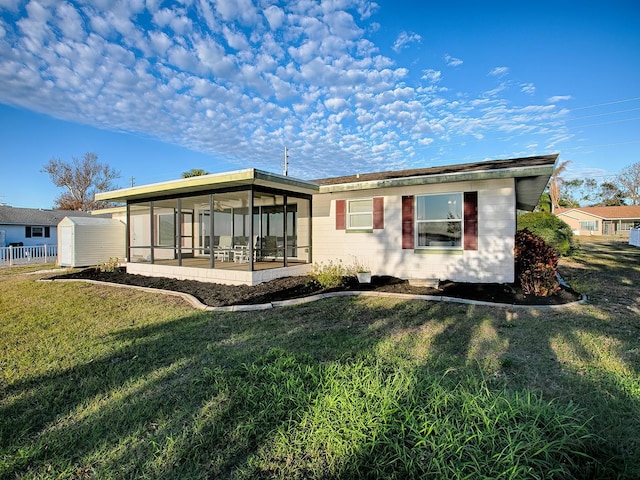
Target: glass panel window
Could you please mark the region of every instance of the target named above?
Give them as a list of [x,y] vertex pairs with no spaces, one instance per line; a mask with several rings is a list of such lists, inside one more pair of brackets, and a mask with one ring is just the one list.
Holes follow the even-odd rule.
[[44,227],[31,227],[31,236],[34,237],[43,237],[44,235]]
[[598,225],[599,221],[597,220],[594,220],[590,221],[580,221],[580,229],[583,230],[591,231],[595,231],[599,230]]
[[418,248],[449,248],[458,249],[462,247],[462,236],[463,202],[461,193],[453,193],[451,194],[427,195],[416,197],[416,231]]
[[373,229],[373,199],[360,199],[358,200],[349,200],[347,203],[347,229]]
[[175,235],[174,216],[173,212],[166,214],[160,214],[157,216],[158,220],[158,225],[157,230],[158,239],[157,246],[168,246],[173,247],[175,240]]
[[620,224],[620,230],[623,231],[630,231],[634,226],[634,222],[622,221]]

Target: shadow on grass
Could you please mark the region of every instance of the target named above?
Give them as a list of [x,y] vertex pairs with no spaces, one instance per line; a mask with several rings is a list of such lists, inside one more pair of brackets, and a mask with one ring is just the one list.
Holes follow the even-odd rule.
[[[174,321],[145,327],[124,329],[102,340],[119,346],[109,355],[54,374],[38,376],[6,387],[0,415],[0,477],[89,478],[270,478],[290,474],[288,478],[411,477],[429,471],[438,476],[439,463],[457,458],[423,453],[447,450],[445,444],[425,446],[436,433],[420,430],[432,425],[469,435],[455,440],[462,451],[481,437],[465,428],[476,424],[464,416],[470,404],[479,404],[472,418],[483,416],[500,427],[493,439],[499,445],[520,421],[532,427],[531,434],[554,439],[551,425],[559,412],[579,415],[578,423],[590,420],[576,445],[592,458],[581,457],[580,451],[567,451],[565,461],[574,464],[564,473],[578,477],[640,477],[638,360],[632,352],[637,349],[637,315],[615,318],[597,304],[557,311],[519,310],[377,299],[345,298],[264,312],[221,314],[196,313]],[[545,422],[527,416],[524,390],[538,392],[545,402],[553,400],[559,411],[534,402],[531,411]],[[431,417],[421,408],[439,396],[456,407],[446,410],[434,403]],[[374,470],[379,458],[389,458],[386,469]],[[616,275],[607,268],[596,266],[600,275]],[[461,475],[474,465],[455,464]],[[315,432],[315,437],[303,437],[306,430]],[[583,410],[566,410],[574,403]],[[509,417],[510,404],[518,411]],[[481,420],[476,429],[488,428]]]

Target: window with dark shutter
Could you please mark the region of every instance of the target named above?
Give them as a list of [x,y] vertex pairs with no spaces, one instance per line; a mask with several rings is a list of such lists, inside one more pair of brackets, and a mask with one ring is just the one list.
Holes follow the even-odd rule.
[[402,249],[414,249],[414,196],[402,196]]
[[478,250],[478,192],[464,192],[464,250]]
[[346,200],[336,200],[336,230],[346,230]]
[[373,229],[384,229],[384,197],[373,197]]

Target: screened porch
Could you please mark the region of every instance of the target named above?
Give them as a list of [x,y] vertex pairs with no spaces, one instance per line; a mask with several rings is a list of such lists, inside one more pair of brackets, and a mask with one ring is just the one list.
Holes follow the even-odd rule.
[[312,259],[311,193],[317,190],[317,185],[251,169],[223,175],[210,175],[160,184],[154,189],[149,186],[121,190],[111,195],[127,198],[127,272],[147,275],[200,280],[209,282],[254,284],[274,278],[307,273]]

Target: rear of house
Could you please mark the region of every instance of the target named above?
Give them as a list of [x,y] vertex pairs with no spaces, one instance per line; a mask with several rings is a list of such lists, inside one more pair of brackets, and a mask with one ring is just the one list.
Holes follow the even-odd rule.
[[541,156],[327,178],[309,182],[253,169],[165,182],[98,194],[97,200],[125,201],[127,271],[146,275],[196,279],[209,282],[254,284],[274,278],[309,273],[313,263],[332,262],[365,264],[374,275],[389,275],[407,279],[448,279],[461,282],[512,282],[514,278],[514,240],[517,210],[533,210],[553,171],[558,155]]
[[340,261],[347,264],[364,264],[376,275],[390,275],[406,279],[447,279],[460,282],[512,282],[514,278],[514,259],[513,254],[517,208],[532,211],[549,178],[546,173],[554,164],[557,156],[549,156],[459,165],[445,168],[420,169],[319,180],[320,190],[314,197],[314,262]]

